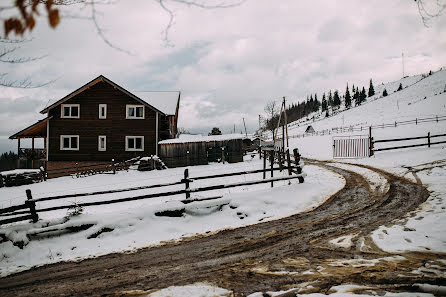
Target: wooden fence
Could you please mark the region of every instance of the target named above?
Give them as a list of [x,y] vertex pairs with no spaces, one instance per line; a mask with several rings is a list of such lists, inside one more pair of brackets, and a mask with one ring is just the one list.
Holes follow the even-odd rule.
[[[401,149],[406,148],[419,147],[426,146],[430,147],[431,145],[442,144],[446,143],[446,141],[437,141],[433,142],[432,140],[433,138],[446,137],[446,134],[431,135],[430,132],[426,136],[422,136],[405,138],[389,139],[373,140],[373,146],[372,148],[373,152],[382,151]],[[375,145],[378,143],[401,142],[404,141],[420,140],[422,139],[426,139],[426,142],[422,143],[414,144],[399,146],[386,147],[380,148],[375,148]]]
[[[300,166],[300,156],[296,150],[294,164],[290,161],[288,162],[289,166],[282,166],[254,170],[212,175],[208,176],[189,177],[189,169],[185,169],[184,174],[184,178],[179,181],[167,183],[113,190],[108,190],[86,193],[52,196],[33,199],[30,189],[26,190],[27,199],[25,203],[26,204],[0,209],[0,217],[12,216],[14,217],[0,220],[0,225],[15,222],[31,219],[35,222],[38,220],[38,213],[64,209],[69,209],[73,207],[73,204],[44,208],[36,209],[36,203],[46,201],[106,194],[135,191],[137,190],[158,188],[176,185],[184,184],[185,188],[181,190],[176,190],[136,196],[103,201],[96,201],[83,203],[79,203],[75,206],[83,207],[103,205],[133,201],[137,200],[163,197],[181,194],[185,194],[186,199],[182,203],[191,203],[190,194],[207,191],[259,184],[266,183],[271,183],[271,187],[275,181],[280,181],[296,179],[303,183],[304,175]],[[201,180],[225,177],[250,174],[256,173],[263,173],[263,179],[236,183],[224,184],[192,188],[189,186],[196,180]],[[288,170],[289,175],[281,177],[273,177],[273,172],[278,170]],[[266,178],[266,172],[271,172],[271,178]],[[274,155],[271,156],[274,164]],[[207,200],[207,197],[202,200]]]
[[386,123],[369,126],[349,126],[335,127],[330,129],[326,129],[310,133],[306,133],[289,136],[291,138],[299,138],[311,136],[320,136],[352,132],[366,132],[370,129],[381,129],[415,124],[416,125],[423,123],[435,122],[437,123],[442,121],[446,121],[446,116],[438,116],[433,117],[421,118],[416,118],[412,120],[402,121],[395,121],[391,123]]
[[370,137],[367,135],[356,135],[352,136],[341,136],[333,137],[333,158],[362,158],[370,156]]

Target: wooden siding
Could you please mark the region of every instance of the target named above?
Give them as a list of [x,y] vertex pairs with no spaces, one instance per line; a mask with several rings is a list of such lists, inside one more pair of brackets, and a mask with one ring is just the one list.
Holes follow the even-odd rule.
[[161,158],[166,165],[166,166],[171,168],[198,165],[206,165],[210,162],[217,162],[221,160],[222,156],[222,147],[224,147],[225,161],[230,163],[243,162],[243,148],[242,139],[233,139],[231,140],[220,141],[200,142],[174,143],[166,144],[161,144],[159,153]]
[[[61,104],[49,111],[49,116],[53,117],[49,122],[49,161],[109,161],[113,158],[117,161],[128,159],[138,156],[147,156],[156,154],[156,111],[146,106],[144,107],[145,119],[126,119],[126,104],[140,104],[136,100],[106,82],[100,82],[64,102],[70,104],[80,104],[80,119],[61,118]],[[79,151],[68,151],[60,150],[60,135],[79,135]],[[125,151],[125,136],[144,136],[144,151],[132,152]],[[160,138],[170,138],[168,127],[167,117],[159,115]],[[98,135],[106,135],[106,151],[98,151]],[[107,119],[99,119],[99,104],[107,104]]]

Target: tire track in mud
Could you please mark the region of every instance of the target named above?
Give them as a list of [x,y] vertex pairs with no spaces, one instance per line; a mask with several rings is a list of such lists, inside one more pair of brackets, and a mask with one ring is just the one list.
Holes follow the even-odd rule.
[[[159,289],[174,285],[183,285],[199,282],[208,282],[233,291],[235,296],[244,296],[257,291],[276,291],[291,288],[301,288],[301,293],[326,292],[333,286],[345,283],[372,285],[374,290],[408,290],[415,283],[445,284],[445,271],[446,255],[421,252],[392,254],[380,251],[368,235],[380,225],[387,224],[413,210],[428,198],[429,193],[423,186],[374,168],[362,166],[383,176],[388,182],[387,192],[373,191],[368,180],[358,173],[321,161],[307,160],[307,164],[319,166],[344,176],[346,185],[316,209],[281,219],[230,230],[224,230],[211,235],[194,237],[156,247],[141,249],[133,253],[118,253],[78,262],[69,262],[47,265],[0,279],[0,295],[5,296],[39,296],[80,296],[89,295],[122,296],[122,291]],[[343,235],[350,235],[351,244],[345,247],[333,245],[329,241]],[[139,295],[140,291],[126,294]]]

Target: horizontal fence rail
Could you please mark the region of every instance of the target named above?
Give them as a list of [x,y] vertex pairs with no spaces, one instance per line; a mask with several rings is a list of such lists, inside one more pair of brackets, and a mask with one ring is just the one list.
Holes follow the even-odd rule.
[[[410,125],[414,124],[417,125],[423,123],[429,123],[446,121],[446,115],[440,115],[442,116],[437,116],[422,118],[416,118],[412,120],[400,121],[395,121],[391,123],[387,123],[379,124],[369,126],[363,125],[365,126],[349,126],[335,127],[330,129],[326,129],[319,131],[294,135],[290,135],[289,138],[298,138],[312,136],[321,136],[335,134],[351,132],[364,132],[371,128],[372,129],[380,129],[396,127],[404,125]],[[308,126],[312,124],[309,123],[303,126]]]
[[[158,188],[183,184],[186,185],[184,189],[168,191],[159,193],[148,194],[103,201],[96,201],[81,203],[76,203],[75,207],[82,207],[95,206],[126,202],[146,199],[150,199],[170,196],[182,194],[186,194],[186,200],[181,200],[185,203],[189,203],[195,200],[190,198],[190,194],[195,193],[236,187],[253,185],[265,183],[271,183],[272,187],[274,181],[283,181],[295,179],[299,179],[299,182],[303,182],[304,175],[299,163],[300,157],[296,151],[294,166],[292,161],[288,160],[288,166],[283,166],[281,163],[279,167],[264,168],[264,169],[218,174],[207,176],[189,177],[189,169],[185,169],[184,174],[184,178],[179,181],[175,182],[129,188],[85,193],[72,194],[44,197],[33,199],[30,189],[26,190],[27,199],[25,204],[0,209],[0,216],[6,217],[15,216],[15,217],[0,220],[0,225],[31,219],[35,222],[38,220],[38,212],[45,212],[73,208],[73,204],[42,208],[36,208],[36,202],[40,202],[61,199],[99,195],[123,192],[128,192],[146,189]],[[201,180],[251,174],[263,173],[263,179],[257,180],[234,183],[206,186],[195,188],[190,188],[190,184],[197,180]],[[273,177],[273,172],[278,170],[282,171],[288,169],[289,176]],[[271,178],[266,178],[265,173],[271,172]],[[271,154],[273,161],[275,155]],[[24,216],[16,216],[24,214]]]
[[398,142],[405,141],[410,141],[414,140],[427,139],[427,143],[422,143],[406,145],[389,147],[379,148],[373,148],[374,152],[400,149],[426,146],[430,147],[431,145],[444,144],[446,143],[446,141],[440,141],[432,142],[431,139],[434,138],[442,137],[446,137],[446,134],[444,134],[430,135],[430,131],[427,136],[410,137],[406,138],[387,139],[375,140],[374,139],[373,144],[380,143]]

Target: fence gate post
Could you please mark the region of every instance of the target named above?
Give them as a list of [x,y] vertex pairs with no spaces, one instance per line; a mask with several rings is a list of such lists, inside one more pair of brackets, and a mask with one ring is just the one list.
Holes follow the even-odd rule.
[[[276,151],[272,150],[270,152],[270,174],[272,179],[274,175],[273,173],[274,157],[275,152]],[[271,181],[271,187],[273,187],[273,181]]]
[[0,173],[0,188],[4,186],[3,179],[3,177]]
[[369,130],[369,157],[373,156],[374,152],[373,151],[373,141],[372,132],[372,128],[370,125]]
[[262,152],[264,153],[263,160],[263,179],[266,179],[266,167],[267,157],[267,153],[266,151]]
[[428,132],[428,145],[429,149],[431,145],[430,135],[430,132]]
[[189,184],[190,186],[189,174],[188,169],[185,169],[184,174],[184,178],[183,180],[185,184],[186,198],[186,199],[190,198],[190,189]]
[[31,202],[32,198],[31,190],[29,189],[26,190],[27,199],[25,202],[25,203],[30,209],[31,214],[33,223],[36,223],[38,220],[38,215],[36,211],[35,204],[34,200],[33,202],[32,200]]

